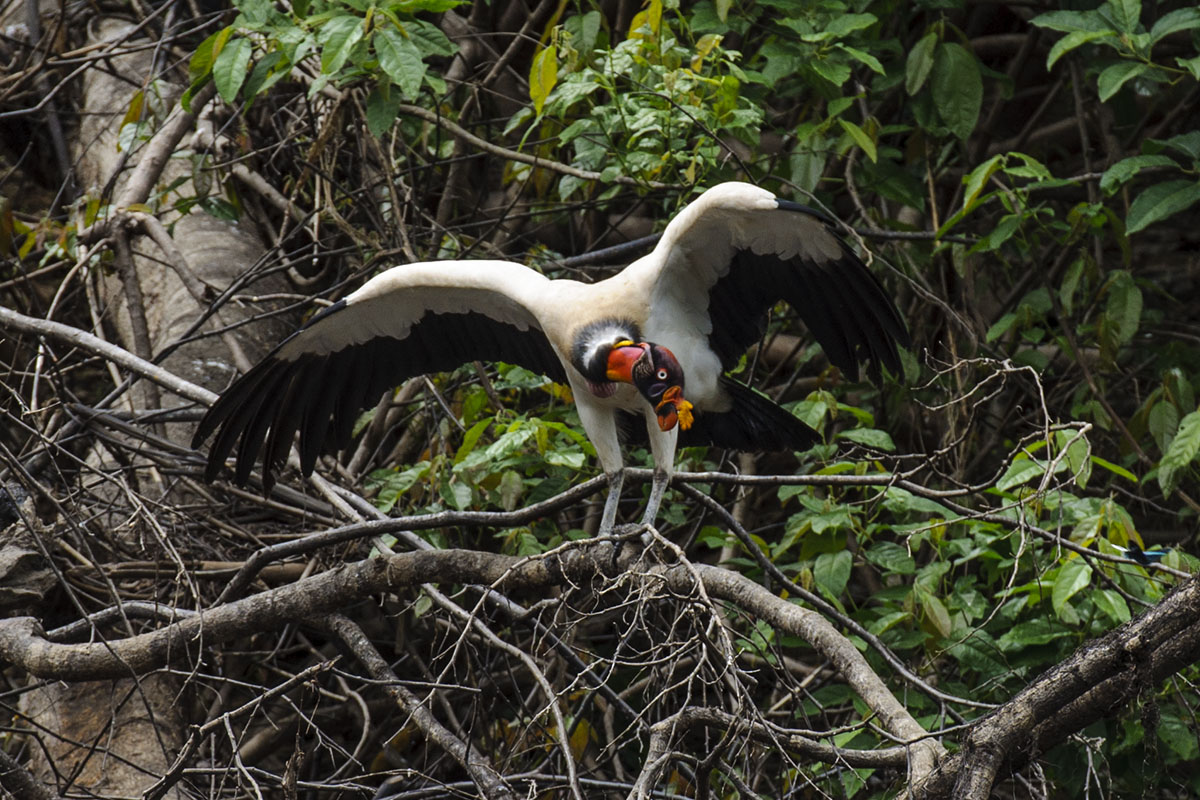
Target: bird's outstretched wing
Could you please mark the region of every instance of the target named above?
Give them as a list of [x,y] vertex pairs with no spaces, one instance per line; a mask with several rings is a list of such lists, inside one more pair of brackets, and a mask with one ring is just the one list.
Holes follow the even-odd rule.
[[563,367],[528,302],[548,279],[521,265],[497,261],[425,262],[392,268],[372,279],[346,298],[321,311],[228,388],[206,414],[194,434],[193,448],[218,431],[209,453],[205,479],[213,479],[237,444],[235,480],[245,483],[258,456],[263,453],[263,483],[268,490],[274,482],[274,471],[285,459],[294,434],[299,430],[302,472],[308,475],[322,450],[347,446],[356,416],[388,388],[419,374],[450,370],[470,360],[503,360],[566,381]]
[[[652,320],[666,320],[676,334],[703,335],[725,369],[732,367],[743,352],[762,335],[766,311],[780,300],[790,303],[823,348],[832,363],[852,380],[857,379],[859,363],[867,360],[876,375],[881,365],[896,373],[900,368],[897,347],[910,344],[907,330],[889,295],[857,256],[837,236],[822,214],[801,205],[777,198],[767,191],[746,183],[724,183],[704,193],[672,220],[655,250],[629,267],[630,276],[649,288]],[[647,338],[662,337],[656,330],[646,330]]]

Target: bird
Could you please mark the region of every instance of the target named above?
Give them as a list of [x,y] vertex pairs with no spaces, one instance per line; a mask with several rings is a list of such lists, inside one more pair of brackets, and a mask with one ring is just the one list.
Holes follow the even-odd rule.
[[1124,556],[1136,562],[1144,567],[1148,567],[1152,564],[1159,563],[1170,553],[1170,548],[1156,548],[1148,550],[1144,550],[1135,542],[1131,541],[1128,547],[1123,547],[1116,544],[1116,549]]
[[835,230],[831,219],[814,209],[748,183],[726,181],[704,191],[671,219],[653,250],[610,277],[594,283],[549,278],[524,264],[489,259],[421,262],[390,267],[317,314],[228,387],[200,420],[192,444],[196,450],[214,433],[204,477],[213,482],[236,447],[234,480],[244,485],[261,456],[263,489],[268,493],[298,431],[301,473],[309,476],[321,451],[346,448],[357,416],[388,389],[413,376],[451,370],[470,361],[501,361],[519,365],[570,386],[582,426],[610,483],[598,531],[613,532],[624,475],[620,422],[622,414],[643,418],[655,469],[642,524],[653,525],[673,471],[677,446],[706,444],[746,451],[804,450],[820,439],[815,431],[777,403],[726,374],[764,333],[768,312],[782,300],[793,308],[834,365],[852,381],[858,380],[860,363],[868,361],[871,377],[878,380],[881,368],[900,374],[898,347],[910,347],[908,330],[887,290]]

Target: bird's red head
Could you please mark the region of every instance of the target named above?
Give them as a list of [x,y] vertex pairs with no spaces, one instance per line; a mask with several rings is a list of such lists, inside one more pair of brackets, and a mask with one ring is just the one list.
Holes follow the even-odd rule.
[[672,352],[665,347],[645,342],[622,341],[615,344],[610,351],[607,360],[606,376],[609,380],[633,384],[655,409],[659,428],[664,431],[671,431],[677,424],[684,430],[690,429],[693,421],[692,404],[683,397],[684,375],[682,368]]

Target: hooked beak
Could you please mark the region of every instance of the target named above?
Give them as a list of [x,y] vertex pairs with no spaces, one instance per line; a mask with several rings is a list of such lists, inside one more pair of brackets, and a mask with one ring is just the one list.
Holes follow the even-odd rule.
[[662,394],[662,399],[655,408],[660,429],[665,432],[671,430],[677,423],[682,430],[688,430],[693,423],[692,404],[683,398],[681,386],[671,386]]
[[606,376],[607,380],[633,384],[632,369],[641,358],[649,356],[649,345],[645,343],[622,342],[611,349],[607,359]]

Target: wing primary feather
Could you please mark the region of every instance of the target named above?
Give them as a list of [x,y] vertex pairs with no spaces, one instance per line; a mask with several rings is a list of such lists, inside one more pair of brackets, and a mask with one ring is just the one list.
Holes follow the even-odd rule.
[[292,365],[292,378],[283,394],[283,398],[277,408],[277,413],[266,442],[262,455],[264,486],[269,490],[274,483],[275,473],[285,463],[287,454],[301,420],[300,402],[307,384],[303,377],[311,367],[311,363],[315,357],[302,357]]
[[340,451],[349,445],[354,426],[360,410],[366,406],[369,375],[367,366],[370,362],[364,359],[365,352],[347,353],[348,366],[344,389],[336,395],[333,411],[333,427],[336,437],[334,449]]
[[[325,362],[332,356],[319,356],[299,360],[305,366],[295,369],[287,403],[287,418],[283,416],[284,407],[280,406],[280,416],[275,417],[280,429],[280,439],[274,442],[277,454],[274,460],[263,464],[264,486],[268,491],[275,481],[275,467],[281,467],[286,461],[286,455],[295,430],[300,430],[299,441],[302,465],[306,444],[306,432],[315,396],[324,389],[328,388],[323,379]],[[315,464],[317,453],[313,453],[310,463]],[[311,465],[307,472],[302,469],[304,475],[311,474]],[[320,441],[315,447],[320,448]]]
[[346,386],[347,376],[355,360],[350,356],[337,358],[335,353],[335,358],[331,363],[331,369],[327,377],[327,384],[335,390],[324,389],[318,396],[317,418],[325,420],[325,428],[318,440],[322,452],[336,453],[337,449],[336,444],[341,435],[337,424],[341,421],[337,413],[338,403]]
[[831,288],[843,298],[843,307],[852,309],[847,328],[855,333],[856,360],[870,360],[869,373],[873,381],[879,383],[881,366],[885,366],[894,372],[899,372],[899,360],[896,345],[898,337],[907,343],[907,333],[901,327],[899,331],[889,328],[888,323],[892,321],[895,311],[873,274],[851,253],[847,253],[842,261],[830,263],[837,271],[837,278],[831,280]]
[[286,365],[274,361],[264,362],[262,370],[248,386],[238,382],[231,386],[221,398],[220,403],[228,402],[226,417],[210,449],[205,472],[206,480],[211,481],[216,477],[239,437],[254,420],[260,409],[279,382],[286,378]]
[[250,397],[255,393],[257,386],[267,378],[275,361],[267,359],[257,365],[244,375],[234,380],[209,409],[198,425],[191,443],[193,449],[197,448]]
[[845,265],[841,262],[832,262],[824,268],[827,276],[824,282],[829,294],[837,298],[836,306],[840,312],[839,324],[846,333],[851,348],[854,367],[853,379],[857,379],[858,365],[864,361],[870,361],[870,370],[873,379],[877,380],[881,360],[893,361],[888,354],[890,338],[877,320],[875,311],[856,289],[857,276],[847,276],[844,269],[837,268]]
[[812,269],[793,267],[795,294],[784,298],[797,311],[832,363],[853,379],[857,379],[857,366],[853,356],[853,349],[839,318],[835,316],[836,306],[823,276],[812,274]]
[[302,418],[300,430],[300,448],[301,474],[308,477],[313,471],[317,458],[324,449],[335,394],[340,390],[340,379],[348,362],[344,353],[334,353],[322,357],[309,380],[310,387],[306,387],[300,406]]
[[280,370],[281,378],[273,381],[268,391],[259,392],[260,402],[251,417],[247,411],[249,421],[243,428],[236,458],[235,481],[238,485],[244,485],[247,481],[260,451],[269,428],[278,423],[278,417],[280,390],[291,378],[287,370]]
[[869,372],[873,380],[879,381],[881,364],[898,373],[900,366],[896,346],[910,346],[910,339],[907,330],[893,303],[876,276],[871,272],[843,238],[836,234],[833,220],[822,212],[797,202],[776,198],[777,207],[784,211],[803,214],[824,223],[829,235],[833,236],[841,253],[841,258],[823,259],[815,254],[799,259],[809,275],[809,282],[827,304],[826,309],[835,311],[832,324],[842,331],[849,353],[836,356],[826,348],[831,361],[852,379],[857,380],[859,360],[870,360]]
[[853,283],[857,292],[868,299],[868,304],[876,313],[879,322],[896,344],[907,348],[911,346],[911,338],[904,322],[887,291],[877,277],[849,247],[846,242],[838,240],[846,258],[850,259],[857,267],[862,277]]

